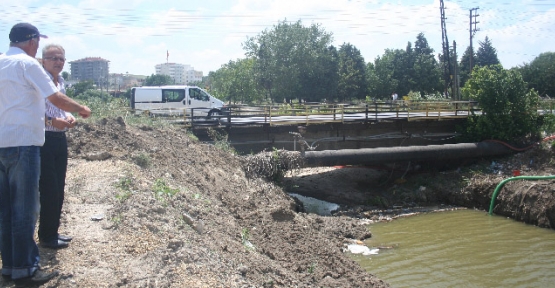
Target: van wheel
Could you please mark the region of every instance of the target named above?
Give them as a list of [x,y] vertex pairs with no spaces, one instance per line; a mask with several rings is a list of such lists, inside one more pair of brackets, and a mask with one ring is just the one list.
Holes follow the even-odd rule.
[[219,120],[219,116],[222,116],[222,114],[220,110],[213,110],[209,111],[209,112],[207,116],[208,119],[210,119],[214,117],[218,117],[218,118],[214,120]]

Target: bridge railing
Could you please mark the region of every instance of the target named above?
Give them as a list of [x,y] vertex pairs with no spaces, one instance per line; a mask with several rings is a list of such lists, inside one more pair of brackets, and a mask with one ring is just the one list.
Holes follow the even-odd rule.
[[195,110],[206,110],[206,108],[178,109],[168,109],[142,112],[148,115],[160,117],[168,116],[177,117],[181,116],[183,121],[188,125],[196,126],[200,125],[204,126],[219,125],[235,126],[256,124],[271,125],[283,125],[329,123],[340,122],[373,122],[397,120],[417,121],[419,120],[464,118],[473,113],[481,112],[476,102],[470,101],[410,101],[401,100],[397,101],[376,101],[365,103],[312,103],[314,102],[289,104],[247,105],[228,105],[222,114],[209,116],[196,116]]
[[[230,105],[225,117],[230,118],[245,118],[256,119],[256,122],[272,125],[282,125],[308,123],[359,121],[365,121],[369,122],[390,119],[394,120],[399,119],[405,119],[409,121],[428,119],[457,118],[465,118],[473,112],[480,112],[477,102],[471,101],[408,101],[400,100],[392,102],[377,101],[368,103],[353,104],[347,103],[306,103],[284,104],[272,104],[256,106],[236,105]],[[295,117],[295,119],[287,120],[287,116]],[[328,117],[318,117],[320,116],[330,116]],[[354,118],[352,115],[358,115]]]

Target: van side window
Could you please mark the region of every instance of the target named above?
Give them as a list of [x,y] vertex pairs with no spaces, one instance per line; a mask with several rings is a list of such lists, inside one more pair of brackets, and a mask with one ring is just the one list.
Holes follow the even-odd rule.
[[162,92],[162,96],[164,101],[167,102],[179,102],[185,99],[185,90],[181,89],[163,89]]
[[203,91],[197,88],[190,88],[189,93],[191,98],[201,101],[209,101],[210,99],[209,95]]

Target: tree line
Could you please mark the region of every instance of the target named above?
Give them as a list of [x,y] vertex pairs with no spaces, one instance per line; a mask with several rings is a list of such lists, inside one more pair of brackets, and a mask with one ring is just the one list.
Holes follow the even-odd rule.
[[[478,101],[483,114],[470,116],[466,122],[459,130],[465,141],[480,141],[486,139],[513,141],[517,139],[537,139],[541,134],[555,132],[555,116],[551,114],[539,114],[538,109],[544,103],[538,99],[555,97],[555,52],[542,53],[531,62],[509,69],[503,69],[491,40],[486,36],[475,53],[468,47],[457,63],[458,56],[451,51],[449,57],[436,56],[422,32],[418,34],[414,43],[408,42],[405,49],[386,49],[382,55],[367,63],[356,46],[350,43],[344,43],[338,47],[332,46],[333,37],[318,24],[304,26],[300,20],[293,23],[283,20],[270,29],[266,29],[256,36],[248,38],[243,44],[246,58],[230,61],[203,78],[202,82],[192,84],[205,88],[216,97],[230,103],[259,104],[299,101],[316,102],[356,102],[391,99],[392,92],[413,100],[444,100],[457,99]],[[92,82],[82,82],[68,89],[68,95],[90,101],[95,100],[100,108],[111,97],[95,91]],[[144,86],[154,86],[174,84],[169,75],[153,75],[146,77]],[[459,77],[460,95],[454,95],[449,82],[455,75],[445,75],[445,70],[456,71]],[[129,89],[122,97],[129,99],[130,95]],[[474,64],[470,67],[470,58]],[[552,111],[552,106],[545,111]]]
[[[209,73],[198,85],[209,89],[211,94],[230,103],[278,103],[303,100],[310,102],[342,102],[362,100],[388,100],[394,92],[401,96],[408,95],[425,99],[451,98],[455,99],[450,85],[446,85],[444,70],[446,64],[441,55],[435,55],[423,33],[418,34],[414,43],[408,42],[405,49],[386,49],[382,55],[367,63],[356,46],[350,43],[344,43],[338,47],[332,46],[333,36],[317,23],[305,27],[300,20],[293,23],[283,20],[270,29],[266,29],[256,36],[248,38],[242,45],[245,52],[245,58],[230,61],[217,70]],[[530,63],[513,69],[517,70],[529,86],[539,92],[542,96],[555,95],[555,68],[555,57],[553,52],[542,54]],[[473,68],[501,64],[490,39],[486,36],[484,41],[480,41],[478,50],[474,52],[468,47],[460,59],[451,53],[451,71],[458,70],[460,88],[471,78],[470,56],[473,60]]]

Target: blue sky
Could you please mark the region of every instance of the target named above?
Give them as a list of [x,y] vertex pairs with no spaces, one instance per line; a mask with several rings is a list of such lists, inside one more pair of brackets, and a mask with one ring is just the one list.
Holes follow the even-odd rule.
[[[66,58],[70,61],[86,57],[101,57],[110,61],[110,72],[149,75],[155,72],[154,65],[166,62],[166,52],[169,52],[169,62],[188,64],[207,75],[209,71],[214,71],[230,61],[245,57],[242,45],[248,37],[252,37],[286,19],[293,22],[299,20],[306,26],[317,23],[326,31],[333,34],[334,44],[337,48],[344,43],[350,43],[359,49],[366,62],[373,62],[377,56],[383,55],[385,49],[404,49],[408,42],[414,43],[419,32],[423,33],[436,54],[442,50],[442,41],[439,0],[388,1],[338,0],[242,0],[218,1],[214,0],[192,1],[160,0],[154,1],[132,0],[37,1],[33,0],[0,0],[0,6],[4,11],[0,20],[0,49],[3,53],[9,46],[8,34],[14,23],[29,21],[50,37],[41,41],[41,45],[52,43],[62,44],[66,50]],[[490,0],[486,1],[462,0],[444,0],[447,34],[450,45],[456,40],[459,58],[469,44],[469,9],[478,8],[477,26],[479,30],[475,35],[473,44],[476,50],[480,42],[489,37],[504,67],[509,68],[529,62],[541,53],[555,51],[555,0]],[[69,72],[69,63],[65,68]]]

